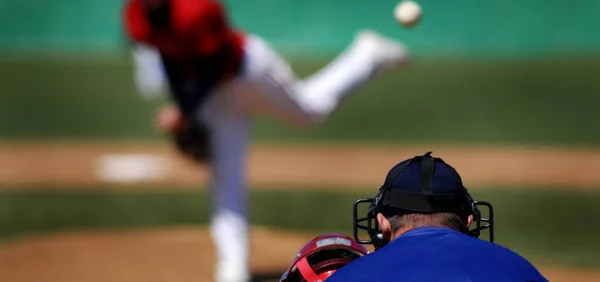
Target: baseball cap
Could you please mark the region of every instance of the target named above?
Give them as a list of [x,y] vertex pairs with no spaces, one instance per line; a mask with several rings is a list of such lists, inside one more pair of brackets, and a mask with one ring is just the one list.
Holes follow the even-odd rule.
[[381,199],[376,199],[391,209],[418,213],[449,212],[460,213],[464,212],[467,204],[467,198],[465,197],[466,189],[463,185],[461,177],[456,170],[441,159],[432,157],[431,152],[427,152],[426,154],[402,161],[393,167],[387,174],[384,184],[380,190]]

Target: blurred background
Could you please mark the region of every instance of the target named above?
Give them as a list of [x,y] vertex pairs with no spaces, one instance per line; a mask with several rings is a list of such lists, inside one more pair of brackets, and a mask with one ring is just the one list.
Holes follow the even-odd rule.
[[[497,242],[515,250],[536,264],[551,281],[600,281],[600,244],[597,239],[600,223],[600,53],[600,1],[593,0],[420,1],[425,16],[415,29],[402,28],[392,18],[396,0],[364,1],[342,0],[227,0],[232,21],[246,31],[262,36],[287,58],[301,77],[313,73],[342,51],[360,28],[373,29],[404,42],[415,56],[412,66],[376,80],[341,107],[325,125],[302,133],[273,120],[258,119],[255,125],[254,144],[249,160],[251,219],[256,228],[253,235],[253,268],[258,273],[281,273],[305,241],[324,232],[352,233],[352,204],[355,199],[374,196],[389,168],[400,161],[430,150],[457,168],[474,197],[492,202],[496,208]],[[155,132],[152,122],[157,109],[166,99],[145,99],[135,88],[131,52],[120,22],[123,0],[0,0],[0,281],[211,281],[212,246],[205,228],[208,221],[205,170],[179,158],[166,138]]]

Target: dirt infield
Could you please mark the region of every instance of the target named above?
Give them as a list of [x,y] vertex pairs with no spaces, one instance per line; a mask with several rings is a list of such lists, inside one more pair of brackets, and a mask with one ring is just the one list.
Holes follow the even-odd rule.
[[[386,172],[398,161],[431,150],[457,168],[469,188],[497,186],[544,187],[563,187],[571,189],[591,189],[600,187],[600,151],[589,149],[570,150],[550,148],[519,148],[428,146],[361,146],[319,145],[260,145],[252,148],[248,161],[248,177],[251,185],[272,187],[285,186],[288,190],[290,185],[304,189],[331,187],[355,188],[376,187],[382,182]],[[182,159],[166,144],[121,143],[117,144],[96,143],[76,144],[61,143],[49,144],[0,144],[0,186],[79,188],[88,186],[107,187],[167,187],[176,185],[197,187],[204,183],[207,175],[206,170]],[[117,171],[107,171],[107,167],[115,168],[123,157],[130,159],[127,164],[121,163],[124,168]],[[148,157],[161,161],[153,167],[142,167]],[[136,175],[110,175],[136,171]]]
[[[50,281],[73,282],[133,282],[137,281],[152,282],[195,281],[199,282],[210,281],[212,277],[213,249],[208,233],[205,229],[179,228],[180,229],[113,232],[77,233],[43,237],[0,247],[0,280],[4,282],[31,282]],[[255,281],[272,281],[284,271],[302,245],[317,234],[294,234],[260,228],[254,228],[251,245],[254,250],[252,258],[252,268],[256,276]],[[557,269],[540,269],[550,281],[574,281],[583,282],[600,280],[600,272]]]
[[[141,281],[147,282],[156,281],[211,281],[214,254],[208,231],[201,229],[181,229],[115,232],[106,232],[78,233],[33,239],[0,248],[0,280],[4,282],[53,281],[72,282]],[[254,252],[252,259],[252,272],[270,275],[281,274],[301,246],[312,238],[306,234],[295,234],[269,231],[265,229],[255,228],[252,235],[251,247],[262,252]]]

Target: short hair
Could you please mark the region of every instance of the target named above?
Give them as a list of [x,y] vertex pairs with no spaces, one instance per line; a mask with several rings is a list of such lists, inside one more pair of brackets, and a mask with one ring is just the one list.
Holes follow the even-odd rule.
[[442,226],[465,233],[468,231],[466,219],[462,219],[458,215],[453,213],[444,212],[442,213],[413,213],[392,215],[386,218],[389,220],[392,233],[394,233],[403,228],[415,228],[431,226]]

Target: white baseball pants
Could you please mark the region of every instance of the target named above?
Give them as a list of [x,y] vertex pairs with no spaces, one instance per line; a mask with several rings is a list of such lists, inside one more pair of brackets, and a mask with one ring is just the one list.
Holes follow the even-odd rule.
[[249,254],[247,202],[248,196],[245,179],[245,156],[251,137],[251,119],[253,115],[266,114],[294,125],[307,126],[317,124],[325,120],[350,93],[373,76],[376,68],[374,60],[374,50],[355,42],[341,55],[322,70],[305,80],[299,80],[294,74],[285,60],[265,42],[257,36],[248,36],[245,48],[245,59],[242,72],[239,77],[216,90],[198,112],[198,118],[202,119],[212,131],[213,162],[211,166],[211,177],[210,195],[212,205],[211,232],[216,248],[218,261],[215,280],[219,282],[248,281],[249,277],[248,262]]

